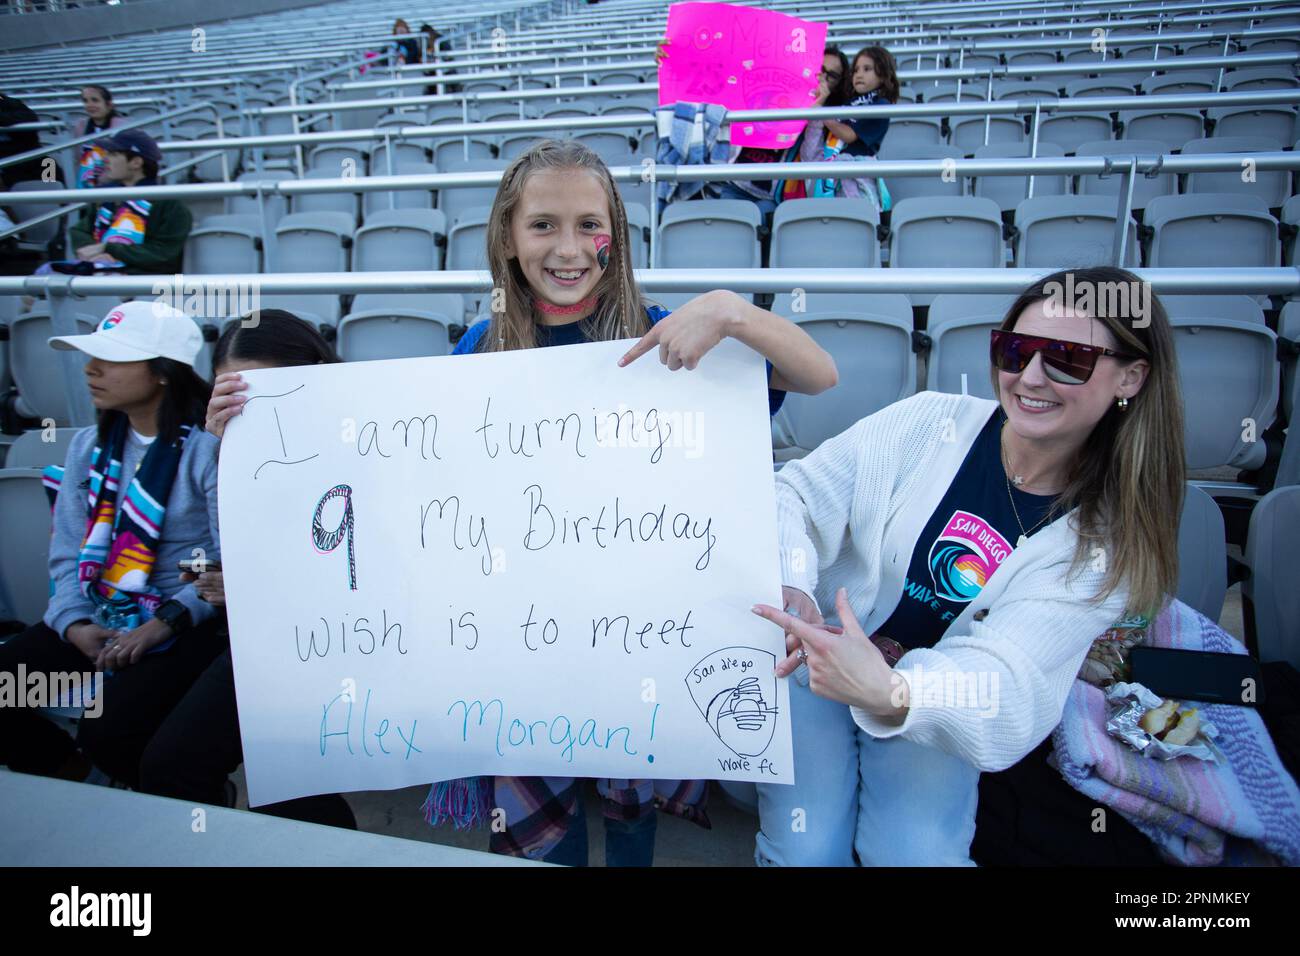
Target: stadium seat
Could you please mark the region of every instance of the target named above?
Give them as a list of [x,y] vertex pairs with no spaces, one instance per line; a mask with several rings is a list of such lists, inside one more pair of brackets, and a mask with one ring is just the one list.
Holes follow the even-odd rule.
[[[18,411],[26,416],[42,419],[51,418],[59,427],[71,424],[62,357],[59,352],[49,347],[48,339],[54,334],[48,309],[39,302],[30,312],[10,318],[8,323],[10,371],[19,394]],[[102,316],[76,314],[79,335],[94,332]],[[84,365],[86,357],[83,353],[73,352],[74,361]],[[78,386],[85,391],[87,402],[90,397],[83,380]]]
[[[1267,171],[1254,170],[1246,177],[1248,165],[1243,158],[1243,168],[1227,172],[1194,172],[1187,174],[1185,190],[1189,193],[1242,193],[1261,198],[1269,208],[1281,207],[1291,193],[1291,173],[1285,170]],[[1277,147],[1268,139],[1241,137],[1216,137],[1192,140],[1183,146],[1182,155],[1224,153],[1248,153],[1274,151]]]
[[[1267,452],[1261,436],[1274,420],[1279,384],[1276,334],[1265,325],[1260,307],[1245,296],[1168,296],[1164,300],[1174,334],[1185,412],[1187,466],[1192,470],[1228,467],[1247,469],[1262,466]],[[1214,388],[1205,388],[1207,382],[1215,383]]]
[[1113,123],[1109,113],[1061,113],[1041,117],[1039,125],[1039,143],[1047,142],[1059,145],[1066,154],[1073,154],[1081,143],[1112,139]]
[[1263,198],[1233,193],[1202,193],[1155,197],[1147,204],[1143,223],[1152,230],[1146,260],[1150,267],[1241,266],[1279,266],[1281,252],[1276,220],[1271,216]]
[[[277,228],[276,262],[270,271],[280,273],[344,272],[350,270],[352,239],[354,220],[346,214],[337,212],[293,213],[282,220]],[[282,295],[266,294],[261,296],[261,307],[266,308],[282,308],[294,313],[313,316],[321,324],[336,325],[340,314],[339,295],[326,293],[295,293]]]
[[370,174],[378,176],[404,174],[405,168],[414,165],[418,167],[430,164],[430,157],[427,149],[418,143],[407,141],[391,141],[387,143],[380,141],[370,152]]
[[[39,428],[25,431],[14,440],[5,459],[5,468],[42,468],[48,465],[63,465],[66,459],[68,447],[72,438],[80,429],[73,427],[63,427],[50,430]],[[46,441],[47,436],[53,440]]]
[[[1075,154],[1080,157],[1091,156],[1109,157],[1120,167],[1126,166],[1129,158],[1135,155],[1143,159],[1163,156],[1170,151],[1163,142],[1126,139],[1120,140],[1107,140],[1079,144]],[[1177,194],[1177,176],[1171,173],[1161,173],[1155,176],[1138,173],[1133,180],[1132,205],[1135,210],[1144,209],[1149,201],[1156,196]],[[1107,175],[1079,176],[1077,190],[1080,195],[1099,197],[1111,197],[1113,204],[1117,201],[1124,177],[1122,168]]]
[[1208,117],[1213,125],[1212,137],[1245,137],[1266,139],[1275,144],[1273,149],[1281,149],[1295,142],[1297,135],[1296,119],[1297,113],[1295,108],[1282,105],[1272,106],[1238,107],[1213,107],[1208,110]]
[[1290,567],[1295,543],[1300,537],[1300,484],[1273,489],[1259,501],[1251,514],[1244,556],[1251,573],[1242,586],[1243,597],[1252,607],[1259,661],[1285,661],[1300,669],[1300,629],[1295,625],[1300,619],[1300,592]]
[[52,523],[51,513],[39,468],[0,468],[0,514],[4,515],[5,533],[0,536],[0,605],[16,620],[28,625],[38,623],[44,615],[50,596],[48,557]]
[[[335,192],[327,193],[297,193],[290,197],[291,214],[325,212],[339,213],[349,217],[355,225],[358,217],[360,193]],[[307,170],[302,180],[321,180],[342,178],[336,171],[326,168]]]
[[941,294],[934,297],[929,309],[926,331],[930,344],[926,367],[926,389],[959,394],[963,393],[985,398],[994,398],[990,354],[990,331],[1000,326],[1015,298],[1005,296],[958,294]]
[[240,274],[261,272],[263,268],[262,222],[256,214],[227,214],[207,218],[193,227],[185,244],[184,257],[184,272],[198,274]]
[[[492,205],[495,200],[497,186],[496,182],[483,186],[439,189],[437,196],[437,207],[443,214],[448,224],[453,224],[462,210]],[[452,157],[438,163],[440,172],[449,173],[478,172],[503,172],[509,163],[503,160],[475,159],[467,160],[457,157]]]
[[635,202],[625,202],[625,210],[628,231],[629,251],[634,269],[649,269],[650,212],[646,206]]
[[309,149],[307,168],[312,171],[321,171],[326,174],[320,178],[339,178],[345,175],[361,176],[366,174],[367,166],[367,154],[361,145],[353,145],[337,143],[328,143]]
[[[890,264],[892,268],[934,267],[947,268],[974,267],[992,268],[1004,266],[1003,227],[999,208],[991,200],[975,197],[925,198],[904,199],[891,211]],[[912,294],[913,304],[928,305],[932,294]]]
[[773,219],[770,266],[774,268],[874,268],[880,265],[879,239],[877,234],[880,218],[873,202],[863,199],[831,198],[806,198],[786,201],[777,206]]
[[1007,99],[1036,100],[1048,103],[1059,100],[1059,89],[1055,84],[1049,81],[1026,81],[1018,80],[1012,80],[994,81],[994,98],[1000,100]]
[[[887,178],[887,186],[894,206],[906,199],[922,197],[959,197],[963,195],[963,182],[959,177],[927,176],[896,176]],[[879,155],[881,161],[924,159],[961,159],[965,155],[961,149],[954,146],[910,143],[894,143],[888,133]]]
[[338,327],[337,348],[344,361],[362,361],[414,357],[446,355],[451,351],[449,325],[461,323],[461,316],[449,316],[427,311],[380,307],[366,312],[353,311],[341,320]]
[[[974,196],[993,200],[1003,212],[1014,211],[1017,204],[1027,198],[1030,177],[1026,175],[1006,176],[989,176],[974,177]],[[973,155],[975,159],[1028,158],[1031,143],[994,143],[976,148]],[[1068,190],[1068,178],[1063,175],[1042,175],[1034,177],[1034,196],[1064,195]],[[1042,157],[1063,157],[1063,149],[1055,143],[1039,142],[1037,156]]]
[[[1016,245],[1015,265],[1021,268],[1060,268],[1114,264],[1117,205],[1108,197],[1074,195],[1036,197],[1022,201],[1016,208],[1014,223],[1019,233]],[[1130,218],[1124,266],[1132,268],[1139,264],[1137,224]]]
[[[971,153],[977,148],[986,144],[986,117],[963,116],[950,118],[950,143],[964,154]],[[1022,117],[1015,115],[993,115],[988,118],[987,143],[1018,143],[1026,140],[1024,121]]]
[[528,150],[532,146],[546,137],[537,133],[526,133],[522,134],[508,134],[502,137],[497,156],[502,160],[513,160]]
[[494,144],[488,139],[480,137],[470,136],[466,145],[466,137],[445,137],[431,140],[431,146],[433,161],[440,171],[446,172],[453,171],[452,164],[462,164],[466,162],[466,151],[468,151],[468,162],[475,163],[492,162],[494,157]]
[[1199,94],[1210,94],[1216,91],[1218,79],[1216,72],[1204,72],[1180,70],[1169,73],[1151,77],[1141,83],[1144,92],[1148,95]]
[[[253,195],[227,196],[225,214],[260,216],[258,197]],[[297,178],[294,174],[286,170],[263,170],[244,173],[237,177],[236,181],[243,183],[255,182],[276,183]],[[288,203],[287,198],[268,189],[262,197],[262,202],[267,210],[270,222],[273,226],[286,214]]]
[[1284,249],[1284,262],[1288,265],[1299,265],[1296,254],[1296,230],[1300,225],[1300,196],[1293,196],[1286,200],[1282,208],[1281,221],[1291,227]]
[[657,243],[658,268],[759,268],[761,264],[758,230],[761,224],[761,216],[755,204],[749,201],[713,199],[672,203],[666,207],[661,218]]
[[1300,82],[1291,66],[1263,66],[1232,70],[1224,74],[1224,89],[1230,92],[1269,89],[1292,89],[1300,87]]
[[1132,84],[1125,84],[1108,76],[1103,76],[1099,78],[1085,78],[1068,81],[1064,86],[1066,98],[1128,96],[1134,93]]
[[1219,621],[1227,591],[1227,555],[1223,514],[1210,495],[1190,482],[1186,487],[1178,534],[1179,575],[1175,597],[1214,621]]
[[778,295],[772,310],[793,320],[836,359],[841,384],[817,397],[790,393],[773,422],[773,443],[778,461],[800,457],[868,415],[915,392],[917,363],[911,349],[912,311],[906,295],[878,295],[809,294],[803,298],[806,311],[795,313],[793,295]]
[[375,211],[354,235],[353,258],[353,271],[425,271],[441,269],[443,256],[440,248],[446,244],[447,227],[446,218],[440,210],[416,209],[393,209]]
[[943,136],[941,120],[936,117],[899,117],[891,120],[884,142],[894,145],[943,145]]
[[460,293],[419,293],[380,292],[376,293],[361,293],[352,298],[351,311],[358,314],[386,310],[394,310],[398,313],[416,312],[443,315],[454,323],[464,323],[466,314],[465,299]]
[[592,149],[608,166],[634,165],[635,161],[633,157],[634,147],[626,134],[618,131],[594,130],[594,131],[578,131],[572,138]]
[[[30,227],[18,235],[20,246],[32,250],[42,251],[60,233],[60,220],[49,220]],[[56,203],[24,204],[13,207],[16,216],[14,220],[15,224],[36,218],[54,211],[60,205]],[[14,183],[12,191],[60,190],[66,188],[63,183],[38,180],[26,180]]]
[[[434,191],[429,188],[369,191],[363,194],[363,206],[367,217],[377,210],[390,209],[432,209],[434,205]],[[431,175],[436,173],[437,169],[433,164],[425,162],[404,161],[398,165],[394,175]]]
[[[1300,352],[1283,360],[1282,369],[1283,380],[1282,405],[1287,422],[1292,428],[1293,435],[1300,441],[1300,428],[1294,427],[1300,424],[1296,419],[1296,408],[1300,408]],[[1290,301],[1285,304],[1280,312],[1278,323],[1278,334],[1280,339],[1286,339],[1295,346],[1300,346],[1300,301]]]
[[1120,121],[1124,124],[1123,139],[1147,142],[1155,141],[1164,144],[1166,153],[1177,150],[1187,141],[1202,137],[1204,130],[1204,120],[1199,112],[1192,110],[1150,110],[1146,111],[1120,111]]

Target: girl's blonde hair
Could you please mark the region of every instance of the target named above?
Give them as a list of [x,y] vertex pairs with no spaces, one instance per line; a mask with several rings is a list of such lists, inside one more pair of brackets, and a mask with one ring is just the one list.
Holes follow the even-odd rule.
[[[1079,536],[1073,563],[1076,569],[1097,558],[1096,547],[1105,559],[1105,578],[1098,601],[1122,585],[1129,590],[1128,611],[1154,616],[1178,588],[1178,532],[1186,479],[1183,408],[1172,330],[1163,304],[1134,273],[1111,267],[1088,267],[1058,272],[1036,281],[1011,305],[1000,327],[1011,331],[1026,307],[1061,295],[1062,288],[1092,288],[1094,305],[1088,315],[1104,325],[1119,344],[1119,351],[1145,359],[1150,367],[1143,386],[1123,410],[1113,403],[1085,441],[1073,463],[1066,486],[1053,509],[1059,513],[1078,508],[1073,521]],[[997,367],[992,368],[993,391],[999,395]],[[1145,315],[1139,313],[1141,297],[1148,299]]]
[[479,343],[479,351],[506,351],[537,346],[532,292],[515,259],[507,257],[506,248],[514,213],[521,199],[527,178],[535,171],[581,169],[592,174],[605,190],[612,222],[608,264],[594,289],[598,302],[595,312],[583,322],[583,331],[591,342],[642,336],[651,328],[642,297],[634,279],[628,241],[627,213],[606,164],[590,149],[577,141],[546,139],[533,145],[511,163],[502,176],[487,225],[487,258],[493,280],[491,325]]

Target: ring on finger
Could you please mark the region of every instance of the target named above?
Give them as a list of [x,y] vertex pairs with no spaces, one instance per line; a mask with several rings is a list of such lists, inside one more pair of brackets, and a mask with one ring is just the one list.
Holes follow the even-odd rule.
[[802,663],[807,661],[808,656],[807,652],[805,648],[801,647],[796,653],[796,658]]

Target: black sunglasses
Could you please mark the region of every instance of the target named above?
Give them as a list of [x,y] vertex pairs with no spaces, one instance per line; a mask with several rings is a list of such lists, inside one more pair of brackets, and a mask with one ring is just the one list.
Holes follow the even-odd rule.
[[1100,357],[1106,355],[1125,360],[1136,360],[1137,356],[1083,343],[1020,334],[1010,330],[991,330],[991,362],[998,370],[1014,374],[1022,373],[1036,353],[1042,355],[1044,372],[1050,380],[1059,384],[1081,385],[1089,380]]

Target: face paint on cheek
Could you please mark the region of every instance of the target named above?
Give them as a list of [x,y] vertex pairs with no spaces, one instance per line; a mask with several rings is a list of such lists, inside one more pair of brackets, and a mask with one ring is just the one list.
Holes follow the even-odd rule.
[[605,234],[597,234],[594,239],[598,264],[603,271],[608,267],[610,246],[612,241],[610,236]]

